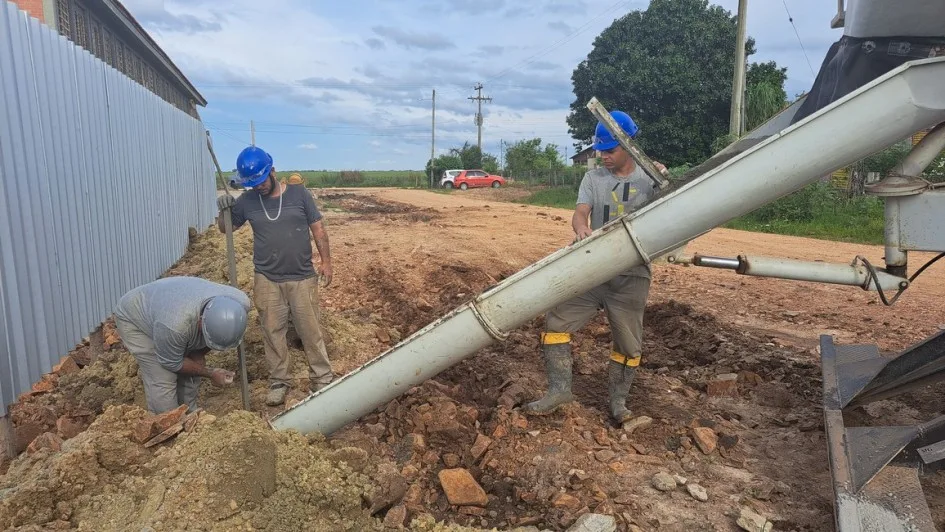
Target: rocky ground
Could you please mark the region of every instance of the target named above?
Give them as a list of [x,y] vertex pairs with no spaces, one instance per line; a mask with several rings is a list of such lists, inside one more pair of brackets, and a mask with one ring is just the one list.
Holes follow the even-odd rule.
[[[832,499],[820,405],[821,381],[816,338],[826,332],[841,342],[876,342],[885,350],[899,350],[939,329],[945,274],[933,266],[892,309],[877,303],[875,295],[855,289],[739,277],[729,272],[656,265],[645,324],[644,360],[630,398],[637,420],[626,426],[613,426],[606,414],[606,365],[610,334],[603,315],[574,337],[576,403],[549,417],[525,417],[517,407],[541,394],[545,382],[539,350],[540,317],[512,333],[506,342],[488,347],[328,438],[271,432],[264,421],[280,410],[264,406],[266,375],[255,311],[246,337],[252,412],[242,412],[239,389],[203,387],[199,414],[148,417],[137,369],[110,323],[105,325],[106,352],[96,363],[81,368],[69,358],[10,409],[22,455],[0,472],[0,529],[142,530],[365,530],[406,527],[418,530],[763,530],[832,530]],[[326,214],[336,270],[334,284],[321,290],[330,355],[337,374],[350,371],[483,290],[570,241],[569,212],[514,204],[508,191],[438,194],[415,191],[319,191],[318,202]],[[858,253],[880,262],[882,249],[717,229],[689,244],[689,250],[727,257],[745,253],[847,262]],[[940,388],[873,404],[857,413],[862,421],[908,424],[928,420],[943,409]],[[167,273],[226,281],[225,239],[214,230],[196,237],[187,255]],[[245,229],[236,234],[240,287],[252,292],[251,234]],[[923,481],[937,524],[945,523],[945,480],[934,474]],[[307,385],[301,351],[292,348],[299,385],[290,392],[289,405],[305,397]],[[237,370],[234,352],[211,356],[211,363]],[[73,353],[82,361],[86,345]]]

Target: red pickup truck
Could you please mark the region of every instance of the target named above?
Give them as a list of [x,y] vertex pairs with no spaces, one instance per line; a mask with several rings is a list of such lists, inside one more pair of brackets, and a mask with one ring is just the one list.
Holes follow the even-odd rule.
[[453,187],[457,187],[463,190],[470,188],[481,187],[487,187],[498,188],[506,184],[505,180],[502,176],[490,174],[482,170],[464,170],[456,176],[453,181]]

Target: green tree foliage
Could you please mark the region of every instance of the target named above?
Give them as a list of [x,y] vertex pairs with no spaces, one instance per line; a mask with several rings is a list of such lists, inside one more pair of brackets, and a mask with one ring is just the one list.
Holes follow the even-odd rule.
[[540,137],[527,140],[522,140],[508,145],[505,155],[505,163],[507,172],[513,176],[522,175],[528,172],[543,172],[563,169],[564,165],[560,159],[557,145],[549,143],[542,148],[542,141]]
[[749,66],[746,75],[746,131],[751,131],[782,110],[787,102],[787,95],[783,87],[787,77],[787,67],[778,67],[774,60],[764,63],[754,63]]
[[483,162],[483,155],[478,146],[469,144],[467,141],[462,147],[449,149],[449,153],[458,157],[462,160],[462,169],[481,169]]
[[[595,95],[608,109],[627,111],[641,128],[640,145],[648,154],[669,166],[699,163],[711,154],[712,142],[728,132],[736,34],[736,22],[731,13],[718,6],[710,6],[708,0],[652,0],[646,11],[634,11],[618,19],[598,36],[588,57],[578,65],[572,76],[575,97],[568,120],[571,135],[579,141],[576,147],[586,146],[592,138],[596,121],[586,108],[586,102]],[[755,77],[767,79],[782,71],[775,66],[772,73],[766,64],[756,68]],[[746,45],[746,55],[754,54],[754,41],[750,37]]]
[[463,169],[463,161],[459,156],[449,153],[447,154],[441,155],[432,160],[428,161],[425,170],[426,175],[429,175],[432,166],[434,181],[434,186],[438,186],[443,173],[445,170],[456,169]]

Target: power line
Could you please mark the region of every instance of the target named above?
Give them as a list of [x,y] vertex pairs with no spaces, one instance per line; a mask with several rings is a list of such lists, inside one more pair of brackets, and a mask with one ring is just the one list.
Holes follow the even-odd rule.
[[[210,126],[211,125],[204,123],[210,129],[221,134],[222,135],[238,142],[242,144],[247,144],[244,139],[240,139],[235,136],[228,133],[224,130]],[[238,131],[240,130],[235,130]]]
[[782,0],[785,10],[788,16],[788,19],[793,28],[799,44],[802,51],[804,55],[812,75],[816,76],[813,68],[796,26],[786,3],[786,0]]

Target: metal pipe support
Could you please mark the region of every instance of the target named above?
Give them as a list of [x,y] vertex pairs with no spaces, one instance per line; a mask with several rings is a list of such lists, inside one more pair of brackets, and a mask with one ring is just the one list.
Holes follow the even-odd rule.
[[[852,286],[857,286],[866,290],[875,290],[875,284],[868,269],[855,261],[850,264],[838,264],[819,262],[802,261],[790,259],[740,255],[736,259],[705,256],[696,254],[691,257],[676,258],[674,262],[678,264],[690,264],[697,266],[732,270],[739,274],[744,275]],[[908,287],[908,280],[882,271],[876,271],[877,280],[884,291],[895,291]]]

